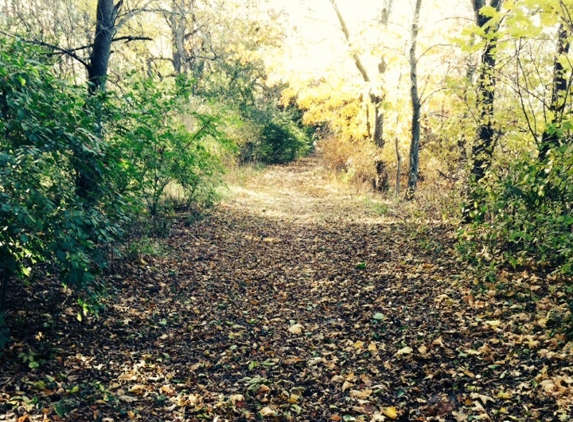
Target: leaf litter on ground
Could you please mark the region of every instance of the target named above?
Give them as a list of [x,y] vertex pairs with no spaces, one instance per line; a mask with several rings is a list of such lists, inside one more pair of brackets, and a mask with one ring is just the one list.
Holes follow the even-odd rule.
[[547,280],[528,273],[504,274],[512,288],[501,290],[492,286],[475,289],[472,276],[454,258],[452,228],[442,224],[429,223],[423,232],[406,219],[380,214],[359,196],[335,184],[315,156],[287,166],[270,167],[242,186],[230,186],[231,194],[210,216],[194,224],[176,223],[160,254],[146,256],[138,262],[125,263],[113,280],[118,292],[109,298],[100,317],[78,321],[71,300],[52,277],[11,292],[13,306],[9,314],[12,341],[0,361],[0,420],[107,421],[126,419],[148,421],[372,421],[571,420],[573,392],[573,344],[551,327],[549,314],[566,303],[567,291],[556,280],[550,290]]

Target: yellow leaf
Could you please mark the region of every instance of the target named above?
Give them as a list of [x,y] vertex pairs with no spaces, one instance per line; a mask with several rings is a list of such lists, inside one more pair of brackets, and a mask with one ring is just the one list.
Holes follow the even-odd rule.
[[490,321],[485,321],[485,323],[489,325],[493,328],[498,328],[501,323],[501,321],[499,320],[492,320]]
[[118,378],[119,381],[132,381],[137,379],[137,375],[133,373],[129,372],[128,372],[120,375]]
[[475,374],[468,370],[469,369],[464,368],[460,368],[463,373],[467,376],[471,378],[475,378]]
[[291,326],[290,326],[288,330],[290,332],[293,334],[298,335],[302,334],[303,328],[304,327],[300,324],[295,324]]
[[392,419],[395,419],[399,416],[395,407],[389,407],[387,408],[382,409],[382,413],[386,416]]
[[354,347],[357,349],[362,349],[364,346],[364,342],[360,341],[357,341],[354,343]]
[[410,354],[412,353],[413,349],[409,347],[405,347],[401,349],[396,353],[397,356],[401,355],[405,355]]
[[368,347],[368,351],[372,353],[372,354],[376,354],[378,353],[378,349],[376,344],[375,342],[371,342]]
[[343,392],[349,388],[353,386],[353,384],[347,381],[345,381],[342,386],[342,390]]
[[299,400],[300,396],[296,394],[291,394],[288,400],[289,403],[294,404]]
[[164,385],[160,388],[160,392],[166,395],[170,395],[174,394],[174,392],[173,388],[169,385]]

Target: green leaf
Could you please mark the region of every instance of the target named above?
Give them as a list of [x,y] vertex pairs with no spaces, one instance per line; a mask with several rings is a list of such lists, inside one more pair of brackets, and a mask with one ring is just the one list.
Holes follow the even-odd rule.
[[54,405],[54,409],[58,416],[60,417],[64,417],[69,411],[69,409],[67,405],[62,400],[60,401],[55,403]]
[[493,7],[489,5],[486,5],[481,8],[479,12],[483,16],[491,18],[496,18],[494,17],[499,16],[499,12]]
[[382,313],[378,312],[374,314],[373,319],[376,320],[380,321],[384,319],[385,317],[386,316]]

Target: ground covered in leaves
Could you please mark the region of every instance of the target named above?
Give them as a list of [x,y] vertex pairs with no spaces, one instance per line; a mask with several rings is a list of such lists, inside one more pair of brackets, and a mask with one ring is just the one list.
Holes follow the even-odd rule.
[[152,421],[474,421],[571,421],[573,344],[551,327],[565,311],[568,293],[563,282],[526,273],[500,274],[497,287],[477,285],[464,267],[454,259],[452,228],[437,223],[401,218],[399,209],[336,187],[315,157],[287,166],[269,168],[239,185],[230,185],[231,194],[212,214],[198,222],[178,221],[167,239],[109,279],[118,288],[99,317],[78,318],[73,298],[54,280],[39,281],[10,293],[11,306],[8,319],[12,340],[0,360],[0,420],[103,421],[133,420]]

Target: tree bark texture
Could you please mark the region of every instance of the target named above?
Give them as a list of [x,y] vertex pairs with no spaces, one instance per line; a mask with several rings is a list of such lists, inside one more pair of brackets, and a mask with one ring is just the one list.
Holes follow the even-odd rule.
[[395,193],[396,197],[398,197],[400,193],[400,182],[401,174],[402,156],[400,152],[399,145],[399,141],[398,137],[395,137],[395,149],[397,161],[396,178],[395,189]]
[[107,75],[112,42],[116,32],[116,19],[123,0],[114,5],[113,0],[98,0],[96,15],[96,27],[94,41],[89,63],[88,70],[89,92],[93,94],[99,91],[105,91],[105,84]]
[[[495,51],[497,38],[496,34],[498,27],[490,25],[491,16],[482,15],[481,10],[486,4],[486,0],[472,0],[472,4],[476,15],[476,22],[479,27],[484,28],[486,41],[481,58],[481,65],[479,71],[477,93],[477,105],[479,120],[479,124],[476,135],[476,139],[472,146],[472,153],[473,165],[471,171],[473,182],[476,183],[484,177],[491,164],[493,152],[495,145],[495,137],[496,133],[493,122],[494,116],[494,104],[496,80],[494,74],[494,70],[496,63]],[[490,6],[499,11],[503,0],[491,0]]]
[[539,152],[539,161],[545,161],[550,150],[560,145],[561,140],[558,133],[555,130],[562,120],[568,94],[569,86],[569,82],[567,79],[567,72],[560,60],[564,56],[569,52],[571,29],[565,24],[561,22],[558,32],[557,49],[554,61],[551,101],[548,108],[551,115],[551,122],[552,130],[547,126],[542,135]]
[[419,29],[419,19],[422,0],[416,0],[416,2],[411,30],[411,41],[409,53],[411,92],[412,115],[411,138],[409,157],[409,162],[408,185],[407,197],[412,197],[417,187],[419,167],[420,131],[420,122],[421,102],[418,91],[417,67],[416,48]]
[[[116,19],[123,0],[114,5],[113,0],[98,0],[96,12],[96,27],[93,45],[88,66],[88,92],[91,97],[100,92],[104,92],[107,75],[112,42],[116,32]],[[99,195],[101,180],[101,171],[93,156],[80,147],[75,153],[78,163],[76,167],[76,194],[85,201],[85,206],[90,207],[96,203]],[[98,137],[102,137],[102,119],[98,104],[96,110],[96,126],[96,133]]]

